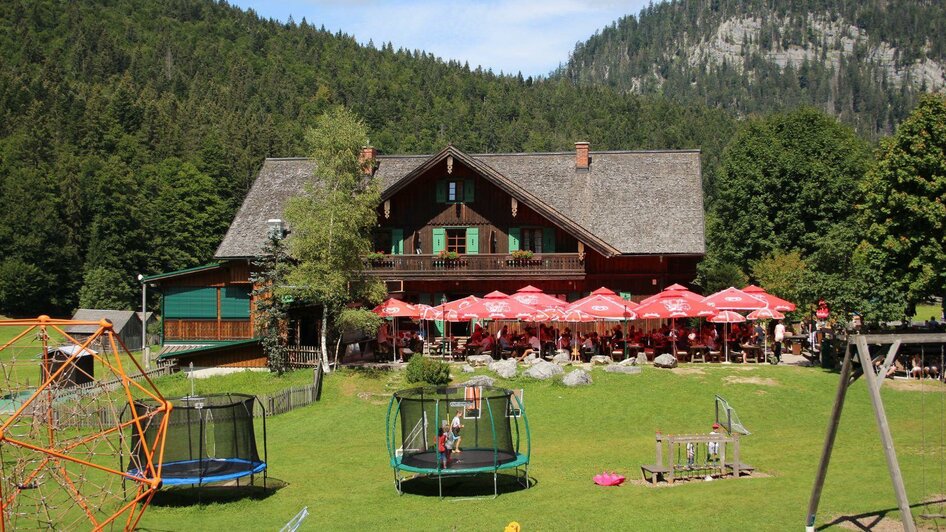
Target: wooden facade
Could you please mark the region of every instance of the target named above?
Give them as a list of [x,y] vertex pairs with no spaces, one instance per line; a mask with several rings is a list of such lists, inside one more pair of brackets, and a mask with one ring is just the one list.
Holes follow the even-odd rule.
[[[408,301],[434,303],[444,296],[480,295],[493,290],[512,292],[529,283],[548,292],[577,298],[601,286],[635,294],[652,294],[673,283],[689,284],[693,281],[700,255],[618,255],[608,257],[586,245],[556,222],[539,214],[525,203],[514,198],[483,175],[463,164],[444,160],[417,177],[378,206],[379,227],[375,234],[375,249],[387,255],[368,261],[368,273],[384,280],[392,293]],[[446,259],[438,253],[442,250],[455,251],[443,238],[453,229],[465,231],[467,237],[457,259]],[[523,248],[534,252],[532,258],[516,258],[512,253]]]

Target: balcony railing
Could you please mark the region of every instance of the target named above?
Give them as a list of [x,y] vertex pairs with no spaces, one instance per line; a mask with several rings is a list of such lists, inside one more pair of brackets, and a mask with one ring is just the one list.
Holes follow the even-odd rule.
[[518,278],[522,277],[571,278],[581,277],[585,275],[584,263],[577,253],[553,253],[549,254],[537,254],[528,259],[514,259],[508,254],[465,254],[456,259],[447,259],[434,255],[391,255],[368,261],[367,270],[370,274],[378,276],[395,276],[399,278],[468,278],[472,279],[485,278]]

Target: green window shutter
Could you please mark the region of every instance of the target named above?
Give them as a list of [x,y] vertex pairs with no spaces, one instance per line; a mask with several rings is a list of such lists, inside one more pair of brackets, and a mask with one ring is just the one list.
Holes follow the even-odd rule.
[[217,317],[217,289],[213,287],[168,287],[165,291],[164,296],[165,318],[188,318],[197,319]]
[[227,286],[222,290],[221,297],[221,318],[228,319],[250,319],[250,287],[246,286]]
[[632,295],[631,292],[620,292],[619,294],[622,299],[625,300],[631,300]]
[[464,203],[470,203],[474,202],[475,190],[475,180],[471,179],[468,179],[463,182],[464,197],[463,199]]
[[466,254],[478,254],[478,250],[479,238],[478,228],[471,227],[466,229]]
[[447,184],[445,180],[441,180],[436,182],[436,203],[446,203],[446,188]]
[[516,227],[511,227],[508,234],[509,252],[516,251],[520,249],[520,228]]
[[446,236],[445,235],[445,228],[433,228],[432,249],[433,254],[437,254],[445,249]]
[[403,254],[403,230],[396,228],[391,230],[391,248],[390,253],[393,255],[398,255]]
[[556,228],[543,228],[543,253],[555,253],[556,235]]

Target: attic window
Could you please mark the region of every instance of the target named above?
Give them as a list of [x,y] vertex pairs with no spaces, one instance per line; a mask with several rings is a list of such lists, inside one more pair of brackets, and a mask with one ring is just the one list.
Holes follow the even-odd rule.
[[452,180],[447,182],[447,202],[457,202],[462,201],[463,195],[463,180]]

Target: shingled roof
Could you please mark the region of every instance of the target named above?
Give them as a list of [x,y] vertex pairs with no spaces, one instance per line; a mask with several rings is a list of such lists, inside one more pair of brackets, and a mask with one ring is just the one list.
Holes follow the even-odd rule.
[[[378,156],[375,178],[379,180],[383,196],[388,196],[411,180],[418,170],[451,154],[469,162],[488,179],[494,180],[521,201],[571,230],[582,240],[607,256],[619,254],[703,254],[705,250],[701,168],[699,150],[659,151],[593,151],[589,170],[575,171],[575,152],[496,154],[467,154],[451,146],[434,155]],[[313,176],[314,162],[304,158],[267,159],[216,253],[218,259],[254,257],[265,243],[266,219],[281,218],[288,198],[301,193],[304,183]]]

